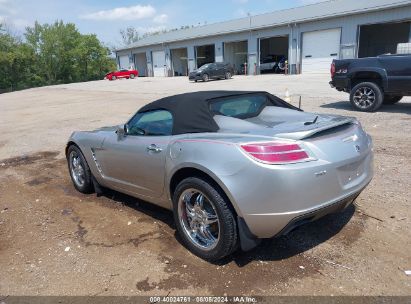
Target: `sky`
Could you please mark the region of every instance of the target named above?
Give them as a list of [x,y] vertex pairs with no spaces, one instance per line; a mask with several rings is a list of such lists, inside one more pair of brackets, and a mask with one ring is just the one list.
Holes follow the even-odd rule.
[[148,0],[144,1],[130,0],[0,0],[0,22],[5,23],[14,33],[19,34],[23,33],[26,26],[32,26],[36,20],[41,23],[52,23],[57,20],[75,23],[81,33],[87,34],[92,33],[97,34],[98,38],[110,46],[121,46],[121,39],[120,30],[132,25],[141,33],[164,29],[179,28],[186,25],[200,25],[244,17],[249,13],[252,15],[315,3],[325,0],[209,0],[202,1],[194,0]]

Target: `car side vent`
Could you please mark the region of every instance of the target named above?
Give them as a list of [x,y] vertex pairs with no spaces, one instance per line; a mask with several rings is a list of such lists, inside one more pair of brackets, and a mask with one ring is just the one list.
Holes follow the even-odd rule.
[[93,159],[98,170],[101,175],[103,175],[102,169],[98,161],[97,162],[97,158],[95,152],[93,148],[91,148],[92,156]]

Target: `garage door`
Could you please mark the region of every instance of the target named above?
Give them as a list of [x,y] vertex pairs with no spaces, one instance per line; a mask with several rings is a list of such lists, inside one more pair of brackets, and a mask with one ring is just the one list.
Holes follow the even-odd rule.
[[129,60],[129,56],[127,55],[123,56],[119,56],[119,61],[120,69],[129,69],[130,65]]
[[162,77],[166,76],[166,69],[165,52],[163,51],[154,51],[156,52],[152,52],[152,57],[153,69],[154,77]]
[[341,28],[337,29],[332,29],[319,31],[307,32],[303,33],[302,50],[302,73],[329,73],[331,63],[333,59],[339,59],[340,44]]
[[140,78],[142,76],[148,76],[147,73],[147,62],[146,53],[138,53],[140,54],[136,54],[135,57],[136,69],[138,70]]

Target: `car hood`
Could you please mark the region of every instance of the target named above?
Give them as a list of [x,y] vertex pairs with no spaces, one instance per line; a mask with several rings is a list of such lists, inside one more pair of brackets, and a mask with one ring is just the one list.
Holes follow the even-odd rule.
[[124,126],[122,125],[116,125],[114,126],[109,126],[101,127],[97,129],[91,131],[89,131],[94,133],[99,132],[113,132],[117,130],[118,128]]

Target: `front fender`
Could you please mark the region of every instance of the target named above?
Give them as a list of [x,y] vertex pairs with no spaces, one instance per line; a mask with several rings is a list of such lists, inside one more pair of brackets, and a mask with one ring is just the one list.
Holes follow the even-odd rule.
[[101,148],[103,142],[105,137],[97,132],[86,132],[81,131],[77,132],[73,132],[70,137],[66,145],[66,154],[68,148],[72,143],[78,146],[83,154],[92,173],[95,178],[100,182],[102,182],[100,173],[93,159],[92,152],[91,148]]

